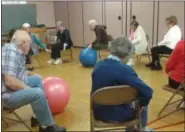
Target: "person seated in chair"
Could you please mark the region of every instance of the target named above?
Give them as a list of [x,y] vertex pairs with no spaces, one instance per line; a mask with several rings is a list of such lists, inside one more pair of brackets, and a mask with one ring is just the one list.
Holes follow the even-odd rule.
[[151,70],[161,70],[162,68],[161,64],[160,63],[160,59],[159,55],[162,54],[169,54],[169,56],[175,47],[177,43],[178,42],[180,41],[182,36],[181,35],[181,31],[178,25],[177,24],[177,18],[175,16],[171,16],[167,18],[166,17],[167,28],[168,26],[168,31],[164,37],[164,39],[155,46],[151,48],[152,60],[152,62],[148,64],[146,64],[146,68],[147,67],[151,68]]
[[58,21],[56,22],[57,28],[57,42],[54,44],[52,44],[51,51],[51,60],[48,61],[48,64],[62,64],[61,56],[60,55],[60,51],[63,50],[69,49],[72,48],[73,44],[70,34],[69,30],[67,29],[63,26],[63,22],[62,21]]
[[[147,49],[147,45],[148,45],[145,32],[143,28],[136,20],[136,16],[133,16],[131,24],[131,33],[129,39],[132,42],[133,46],[134,51],[135,49],[135,54],[138,55],[143,55],[141,54],[145,53],[146,49]],[[131,51],[130,57],[127,63],[127,65],[131,65],[130,66],[134,65],[132,58],[132,53]]]
[[[88,48],[92,48],[91,47],[98,50],[101,49],[107,48],[108,46],[108,40],[109,42],[108,36],[106,32],[106,26],[100,25],[99,26],[95,20],[90,20],[89,22],[89,26],[90,30],[95,32],[96,39],[90,44],[89,43]],[[111,37],[110,39],[112,39]]]
[[14,34],[12,38],[11,43],[5,45],[2,49],[2,83],[2,93],[1,93],[4,104],[4,106],[6,106],[10,108],[15,109],[22,107],[22,106],[30,104],[32,108],[34,115],[31,120],[31,127],[35,127],[39,125],[39,132],[64,132],[67,130],[63,127],[60,127],[55,125],[46,97],[43,90],[42,81],[40,76],[36,74],[28,72],[26,69],[25,64],[25,55],[29,52],[30,48],[31,40],[30,35],[26,32],[21,30],[17,30]]
[[166,69],[165,69],[167,74],[169,75],[169,86],[170,86],[175,89],[177,89],[180,85],[182,83],[185,81],[185,65],[184,67],[185,61],[185,53],[184,55],[185,41],[183,40],[182,40],[178,42],[175,48],[171,54],[166,65]]
[[38,53],[38,47],[36,46],[39,46],[47,52],[50,52],[50,50],[46,48],[46,45],[33,33],[32,33],[31,29],[31,25],[28,23],[24,23],[22,26],[23,30],[25,30],[30,36],[32,40],[32,45],[31,43],[30,49],[28,55],[26,55],[26,64],[29,71],[32,71],[33,69],[31,56],[39,54]]
[[[92,73],[92,86],[91,95],[98,90],[104,87],[115,86],[124,85],[128,85],[136,89],[138,93],[138,97],[142,98],[140,101],[142,120],[142,126],[144,130],[146,130],[145,128],[147,124],[147,107],[152,97],[153,91],[152,89],[139,78],[133,68],[125,64],[124,64],[127,60],[128,56],[132,49],[132,43],[125,37],[118,37],[111,42],[109,46],[110,54],[107,58],[97,63]],[[94,116],[96,120],[98,120],[108,122],[122,122],[132,120],[135,116],[136,115],[134,110],[131,106],[130,104],[126,104],[115,106],[107,106],[95,105],[94,103],[93,108]]]

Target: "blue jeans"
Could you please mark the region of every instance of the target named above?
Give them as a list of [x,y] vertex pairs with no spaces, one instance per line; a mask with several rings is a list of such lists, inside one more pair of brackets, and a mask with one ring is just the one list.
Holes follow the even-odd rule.
[[35,115],[38,120],[40,125],[43,126],[53,126],[54,124],[53,118],[49,108],[47,100],[43,91],[43,88],[41,79],[39,76],[35,76],[35,75],[33,76],[29,76],[27,77],[28,83],[26,84],[30,87],[22,90],[19,90],[13,93],[12,94],[9,99],[4,102],[5,104],[12,108],[19,108],[25,105],[30,104]]
[[141,120],[142,128],[145,128],[147,126],[148,114],[148,107],[147,106],[143,108],[145,109],[141,112]]

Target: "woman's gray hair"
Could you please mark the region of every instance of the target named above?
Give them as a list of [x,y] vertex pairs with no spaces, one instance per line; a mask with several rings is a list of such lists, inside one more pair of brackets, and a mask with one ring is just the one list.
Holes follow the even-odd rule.
[[11,41],[13,43],[17,45],[19,45],[23,42],[27,42],[27,43],[31,44],[32,40],[31,42],[31,38],[29,34],[25,31],[21,30],[17,30],[13,35]]
[[56,26],[63,26],[63,21],[58,20],[57,22],[56,20]]
[[130,52],[131,54],[132,48],[132,44],[130,40],[126,37],[117,37],[117,38],[110,42],[109,47],[110,52],[111,54],[116,56],[122,59],[128,56],[129,56]]

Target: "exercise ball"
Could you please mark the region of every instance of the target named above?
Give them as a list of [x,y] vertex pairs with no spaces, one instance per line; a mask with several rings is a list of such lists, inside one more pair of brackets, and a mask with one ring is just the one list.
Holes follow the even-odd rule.
[[85,48],[81,50],[79,57],[79,59],[81,63],[84,67],[91,67],[95,65],[97,61],[97,54],[96,50],[89,48]]
[[55,77],[48,77],[43,80],[43,85],[45,94],[48,101],[49,106],[52,113],[53,114],[57,114],[63,112],[69,101],[70,95],[69,87],[68,86],[66,82],[62,79]]

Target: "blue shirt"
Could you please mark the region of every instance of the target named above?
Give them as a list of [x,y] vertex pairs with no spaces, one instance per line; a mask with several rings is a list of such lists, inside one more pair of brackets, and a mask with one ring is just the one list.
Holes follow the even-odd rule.
[[[8,75],[13,76],[17,78],[25,83],[27,83],[27,71],[25,65],[25,56],[21,50],[17,48],[17,46],[15,44],[11,43],[7,44],[5,44],[2,48],[2,75]],[[13,91],[14,93],[14,91],[6,87],[5,84],[4,80],[2,78],[2,98],[4,99],[8,99],[10,96]]]
[[[98,63],[97,64],[93,71],[92,76],[92,89],[91,94],[95,92],[97,90],[104,87],[113,86],[124,85],[128,85],[136,89],[138,93],[138,97],[142,97],[140,104],[142,106],[147,106],[149,102],[152,97],[153,90],[141,80],[139,78],[133,68],[127,65],[121,63],[120,59],[116,57],[111,55],[106,59],[103,60]],[[129,106],[131,105],[108,106],[93,105],[93,107],[94,115],[97,120],[108,121],[114,121],[119,122],[128,120],[132,119],[135,115],[135,111]]]

